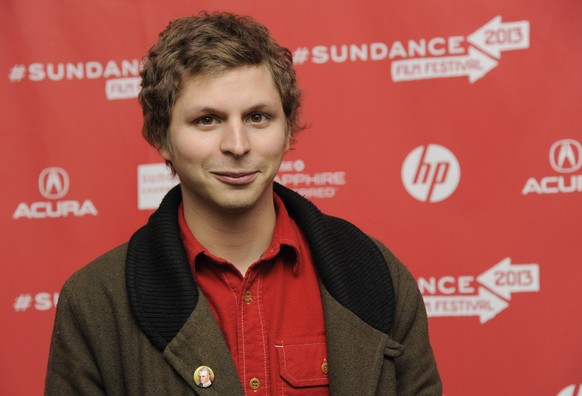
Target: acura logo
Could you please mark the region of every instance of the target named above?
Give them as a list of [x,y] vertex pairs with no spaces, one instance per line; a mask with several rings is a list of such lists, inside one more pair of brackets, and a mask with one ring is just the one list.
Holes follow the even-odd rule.
[[67,195],[69,188],[69,178],[67,173],[64,169],[56,167],[50,167],[45,169],[40,173],[38,182],[39,184],[39,190],[42,196],[48,199],[57,199]]
[[570,173],[576,171],[582,167],[582,145],[577,141],[573,139],[562,139],[557,141],[551,146],[549,155],[550,165],[555,171],[563,173]]

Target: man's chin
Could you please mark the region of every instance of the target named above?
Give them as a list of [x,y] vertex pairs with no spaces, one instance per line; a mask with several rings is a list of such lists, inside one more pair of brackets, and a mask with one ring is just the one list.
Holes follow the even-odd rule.
[[244,201],[225,201],[217,203],[217,206],[221,211],[228,212],[235,214],[236,213],[243,213],[249,210],[253,207],[252,203]]
[[255,194],[251,191],[246,191],[243,189],[232,189],[224,190],[220,191],[214,191],[209,198],[214,201],[214,206],[224,210],[243,211],[253,206],[253,204],[256,200]]
[[216,204],[220,211],[235,214],[243,214],[246,212],[251,211],[262,204],[263,200],[261,194],[252,193],[251,191],[239,191],[225,194],[219,197]]

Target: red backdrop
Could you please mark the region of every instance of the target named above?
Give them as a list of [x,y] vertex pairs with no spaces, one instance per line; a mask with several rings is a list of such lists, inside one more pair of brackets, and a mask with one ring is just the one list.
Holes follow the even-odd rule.
[[145,222],[159,198],[172,184],[157,154],[140,138],[141,116],[137,101],[139,60],[170,19],[211,8],[249,14],[266,24],[279,42],[291,49],[305,96],[304,120],[311,123],[283,164],[278,180],[308,196],[326,212],[344,217],[385,242],[416,276],[427,306],[431,336],[447,395],[582,395],[582,297],[578,285],[582,276],[581,205],[582,199],[582,3],[578,0],[402,1],[276,2],[259,0],[183,1],[163,2],[97,0],[89,4],[68,0],[58,2],[5,0],[0,3],[0,95],[3,192],[0,196],[1,251],[0,304],[0,395],[41,395],[58,290],[71,273],[107,250],[127,240],[133,231]]

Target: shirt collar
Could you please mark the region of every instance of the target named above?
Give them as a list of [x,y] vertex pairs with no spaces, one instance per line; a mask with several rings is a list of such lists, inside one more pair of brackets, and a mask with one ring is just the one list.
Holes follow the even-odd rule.
[[[284,204],[279,196],[274,193],[273,195],[276,213],[276,222],[273,234],[273,239],[261,258],[261,260],[268,260],[273,258],[279,254],[282,246],[289,247],[293,255],[293,270],[296,274],[300,269],[302,259],[300,239],[301,237],[299,228],[290,216]],[[184,214],[183,202],[181,202],[178,209],[178,221],[182,240],[192,271],[195,271],[196,258],[202,253],[217,262],[226,263],[225,260],[215,256],[206,249],[195,237],[192,233],[186,222]]]

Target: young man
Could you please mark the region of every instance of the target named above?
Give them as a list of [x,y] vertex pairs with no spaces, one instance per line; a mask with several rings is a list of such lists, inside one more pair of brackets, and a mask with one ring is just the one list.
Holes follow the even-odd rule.
[[[183,395],[188,394],[211,395],[440,395],[441,384],[429,342],[424,304],[412,276],[384,246],[345,221],[325,215],[299,195],[273,182],[282,160],[300,126],[298,119],[300,99],[290,52],[274,42],[264,27],[251,19],[225,13],[205,14],[173,21],[146,55],[142,76],[142,89],[139,98],[144,114],[143,135],[161,154],[182,183],[170,191],[150,220],[123,245],[111,251],[72,276],[63,287],[57,313],[46,382],[46,395]],[[211,382],[204,377],[212,370]]]

